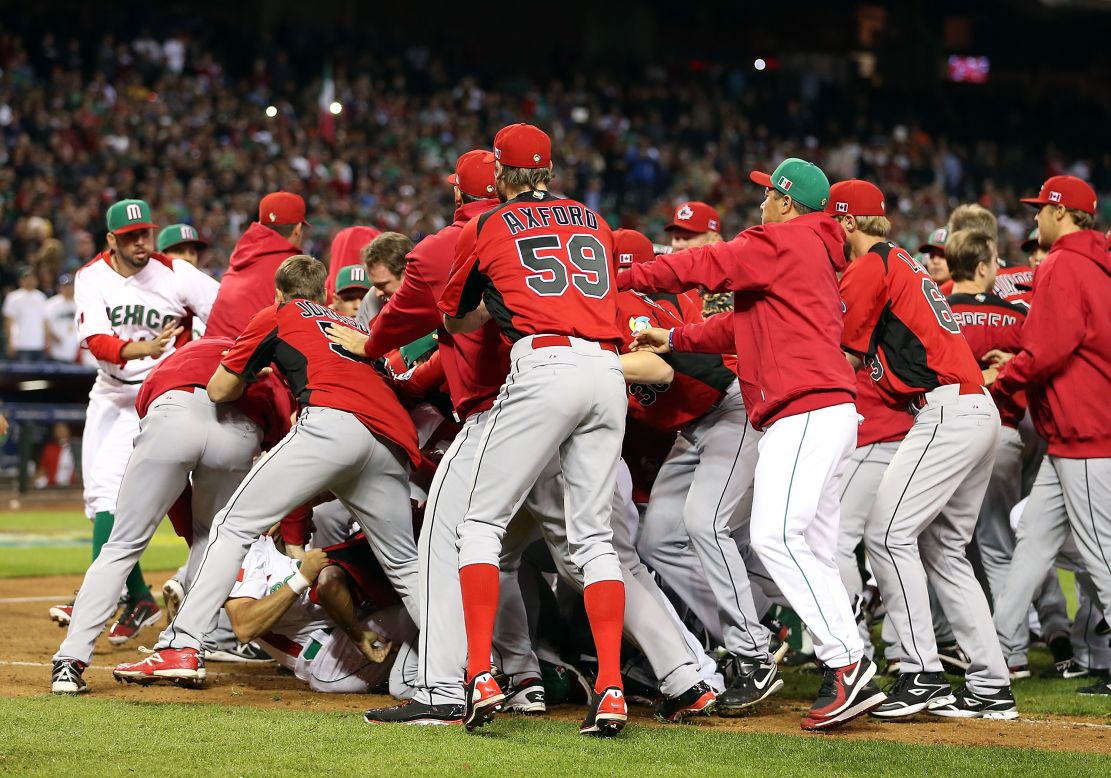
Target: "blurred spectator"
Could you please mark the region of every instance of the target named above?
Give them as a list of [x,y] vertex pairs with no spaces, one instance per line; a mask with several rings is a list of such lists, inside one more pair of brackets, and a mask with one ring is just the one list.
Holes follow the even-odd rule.
[[57,281],[58,293],[46,301],[46,348],[48,357],[55,361],[71,363],[78,361],[80,349],[75,318],[76,306],[74,300],[74,281],[71,275],[66,274],[59,277]]
[[19,287],[8,294],[4,300],[3,309],[5,338],[8,358],[20,361],[41,361],[45,355],[46,309],[47,297],[38,288],[39,282],[36,274],[32,268],[26,267],[19,272]]
[[44,445],[40,455],[33,484],[36,489],[51,487],[61,487],[75,486],[78,482],[79,452],[68,425],[63,422],[55,422],[52,428],[52,439]]

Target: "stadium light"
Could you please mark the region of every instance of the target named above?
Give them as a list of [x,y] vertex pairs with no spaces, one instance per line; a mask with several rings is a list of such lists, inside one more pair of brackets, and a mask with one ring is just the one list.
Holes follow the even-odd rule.
[[272,118],[276,117],[278,112],[277,108],[273,105],[269,105],[265,110],[265,113],[268,118]]
[[753,64],[755,70],[759,71],[763,71],[766,69],[767,65],[766,61],[762,58],[757,58]]
[[342,111],[343,107],[341,103],[337,101],[333,101],[329,106],[329,110],[331,114],[335,115],[339,115]]

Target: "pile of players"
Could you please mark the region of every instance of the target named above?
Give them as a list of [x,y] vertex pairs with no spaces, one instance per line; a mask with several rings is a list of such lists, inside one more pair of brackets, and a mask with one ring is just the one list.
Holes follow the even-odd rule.
[[[53,659],[53,691],[81,693],[96,636],[115,613],[125,582],[130,597],[111,634],[122,643],[159,617],[136,563],[166,512],[192,547],[169,623],[145,658],[115,668],[118,681],[200,685],[221,612],[240,644],[255,642],[317,690],[375,690],[385,685],[403,704],[366,711],[367,722],[484,725],[500,711],[541,712],[571,672],[586,682],[584,734],[614,736],[627,721],[626,683],[649,690],[664,721],[743,713],[780,690],[786,633],[771,608],[789,607],[805,627],[823,682],[802,729],[831,730],[861,715],[1016,719],[1011,679],[1026,675],[1031,600],[1062,677],[1107,672],[1107,637],[1073,647],[1054,568],[1060,553],[1085,587],[1083,633],[1105,632],[1111,586],[1111,417],[1099,398],[1111,380],[1111,259],[1104,234],[1093,230],[1096,194],[1079,178],[1051,177],[1035,198],[1040,265],[1000,272],[994,219],[978,205],[957,209],[940,250],[952,287],[942,289],[910,252],[890,242],[883,194],[866,180],[830,182],[816,165],[793,157],[750,179],[765,190],[760,223],[725,241],[718,213],[704,203],[684,203],[675,211],[670,254],[552,190],[551,140],[535,126],[515,123],[457,161],[454,222],[416,245],[387,232],[357,251],[333,252],[333,271],[298,250],[308,225],[302,199],[283,191],[265,196],[218,289],[181,260],[152,251],[153,223],[143,201],[121,201],[108,210],[108,247],[76,276],[80,334],[101,365],[89,413],[87,503],[103,543],[70,611],[68,636]],[[860,544],[884,606],[889,687],[881,692],[868,629],[874,584],[864,585],[856,551]],[[205,321],[204,336],[179,346],[189,316]],[[589,646],[566,640],[576,623],[588,625]],[[643,666],[622,665],[623,645],[637,649]],[[1083,692],[1111,695],[1106,676]],[[952,689],[942,662],[965,675]],[[721,311],[703,319],[704,298]],[[980,570],[968,560],[975,535]]]

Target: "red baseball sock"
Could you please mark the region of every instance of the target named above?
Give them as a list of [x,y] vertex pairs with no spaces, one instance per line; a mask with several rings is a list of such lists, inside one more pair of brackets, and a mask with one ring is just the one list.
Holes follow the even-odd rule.
[[603,580],[587,586],[584,592],[584,600],[585,608],[595,642],[598,662],[598,674],[595,687],[596,693],[612,686],[624,689],[620,673],[620,656],[625,603],[625,590],[623,582],[619,580]]
[[478,674],[489,671],[493,631],[499,595],[499,567],[491,564],[471,564],[461,568],[459,572],[468,650],[468,661],[466,678],[468,682]]

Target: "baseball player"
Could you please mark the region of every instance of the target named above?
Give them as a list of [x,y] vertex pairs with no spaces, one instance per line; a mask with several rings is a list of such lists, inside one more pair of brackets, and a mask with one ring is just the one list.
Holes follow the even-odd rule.
[[829,729],[843,724],[883,702],[883,695],[872,680],[877,669],[866,656],[834,559],[839,512],[837,496],[844,467],[856,441],[855,379],[837,343],[841,325],[836,273],[844,267],[844,234],[822,210],[829,197],[829,183],[821,169],[803,160],[789,157],[771,173],[752,172],[751,179],[765,187],[766,197],[761,207],[762,225],[743,231],[733,240],[681,251],[631,268],[619,276],[619,288],[647,291],[679,291],[699,285],[711,292],[734,292],[734,313],[715,315],[702,324],[641,331],[637,342],[657,352],[688,351],[737,354],[741,390],[752,427],[761,431],[750,526],[750,542],[787,600],[815,636],[815,652],[827,668],[818,699],[800,725],[805,729]]
[[363,249],[362,255],[368,276],[376,297],[383,303],[389,300],[400,286],[404,276],[407,256],[414,246],[411,240],[405,235],[395,232],[386,232],[378,236]]
[[[669,235],[671,248],[675,251],[703,246],[722,241],[721,219],[718,211],[706,203],[698,201],[687,201],[679,204],[675,210],[672,221],[664,228]],[[728,293],[701,292],[700,296],[698,290],[691,290],[685,294],[699,296],[703,304],[702,313],[708,315],[730,310],[731,301]]]
[[946,261],[945,248],[952,227],[940,227],[933,231],[926,241],[921,244],[918,249],[919,253],[925,257],[924,265],[929,275],[940,288],[951,282],[951,275]]
[[[326,268],[311,256],[295,255],[281,264],[273,282],[279,302],[257,313],[208,383],[208,395],[214,403],[234,402],[272,361],[303,407],[294,429],[265,456],[259,459],[213,522],[209,547],[174,620],[164,629],[154,653],[140,662],[119,664],[114,673],[118,679],[148,683],[164,679],[202,683],[204,675],[201,641],[231,589],[237,571],[251,542],[278,517],[323,491],[330,490],[346,503],[363,527],[381,565],[412,615],[416,616],[416,550],[409,503],[408,462],[419,462],[415,430],[396,398],[373,367],[330,343],[323,331],[331,323],[354,328],[355,322],[323,306]],[[297,594],[308,584],[295,576],[291,584]]]
[[207,242],[201,239],[196,228],[188,224],[180,223],[170,225],[161,229],[158,235],[156,245],[157,251],[175,259],[180,259],[194,266],[198,265],[201,254],[207,246]]
[[172,503],[191,484],[192,543],[181,584],[187,589],[207,549],[211,521],[249,470],[265,438],[272,445],[288,431],[292,402],[288,392],[276,379],[269,377],[252,385],[234,405],[216,406],[200,387],[219,366],[222,354],[234,345],[230,339],[211,337],[192,342],[162,360],[145,379],[136,402],[141,427],[121,481],[117,512],[111,536],[87,572],[75,602],[67,635],[53,659],[52,692],[74,694],[87,691],[81,675],[90,661],[97,636],[115,608],[121,584],[138,561]]
[[357,315],[363,300],[369,292],[371,287],[366,268],[360,265],[347,265],[340,269],[335,279],[335,291],[331,305],[332,309],[346,316],[353,318]]
[[569,546],[574,564],[583,571],[585,607],[594,637],[599,666],[594,696],[580,732],[600,736],[617,735],[628,719],[619,667],[625,595],[620,563],[612,545],[609,521],[625,419],[625,385],[617,348],[620,342],[612,268],[613,240],[607,224],[585,206],[546,191],[551,177],[551,139],[535,126],[520,124],[503,127],[494,139],[495,175],[504,204],[467,224],[456,245],[456,262],[438,305],[452,334],[475,330],[492,318],[511,342],[512,367],[481,436],[467,513],[458,530],[460,581],[468,646],[468,662],[464,725],[470,730],[490,721],[506,697],[490,673],[490,651],[497,604],[501,542],[517,501],[528,492],[557,448],[565,483]]
[[[135,404],[141,383],[163,354],[173,352],[175,339],[184,331],[178,323],[190,315],[206,321],[219,284],[188,263],[153,252],[154,226],[148,204],[141,200],[123,200],[112,205],[106,213],[108,247],[77,272],[75,280],[75,297],[79,339],[98,360],[98,373],[92,389],[82,440],[82,471],[86,515],[93,520],[93,560],[112,532],[121,480],[140,426]],[[119,645],[159,618],[160,612],[137,564],[127,577],[128,597],[122,617],[109,629],[109,641]],[[69,621],[63,607],[51,610],[51,617],[63,625]]]
[[[1095,192],[1085,181],[1071,176],[1054,176],[1044,183],[1037,197],[1022,200],[1038,208],[1037,222],[1040,244],[1050,252],[1038,270],[1031,309],[1022,332],[1022,350],[1013,356],[997,351],[988,355],[1001,366],[985,373],[996,392],[1008,397],[1025,390],[1036,429],[1049,444],[1019,527],[1013,559],[995,615],[996,627],[1007,651],[1017,648],[1006,643],[1010,635],[1018,634],[1035,590],[1049,569],[1070,528],[1107,618],[1111,594],[1111,488],[1111,427],[1103,401],[1111,371],[1111,314],[1105,302],[1111,292],[1111,268],[1104,235],[1093,229],[1097,204]],[[1111,685],[1103,681],[1081,691],[1094,694],[1111,694]]]
[[[890,403],[909,402],[917,412],[912,426],[884,474],[865,528],[865,541],[873,571],[902,649],[900,674],[887,691],[887,699],[871,714],[894,719],[927,710],[942,716],[1011,719],[1018,716],[1005,663],[993,630],[988,602],[965,554],[994,463],[999,431],[999,413],[982,384],[980,369],[948,304],[925,268],[903,249],[884,240],[889,229],[881,190],[867,182],[853,179],[834,185],[827,211],[839,219],[852,259],[840,282],[846,322],[841,342],[851,362],[858,368],[867,360],[878,389]],[[927,575],[958,642],[970,657],[965,686],[954,694],[944,676],[937,649],[927,587]]]

